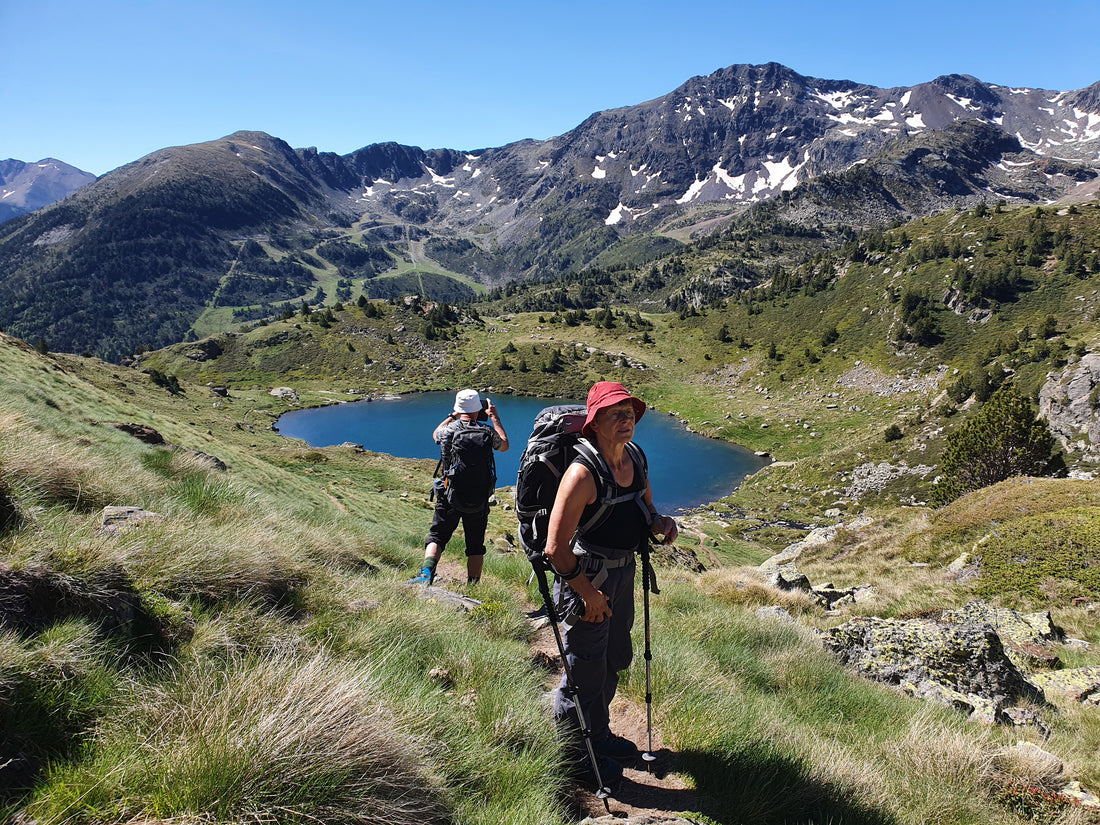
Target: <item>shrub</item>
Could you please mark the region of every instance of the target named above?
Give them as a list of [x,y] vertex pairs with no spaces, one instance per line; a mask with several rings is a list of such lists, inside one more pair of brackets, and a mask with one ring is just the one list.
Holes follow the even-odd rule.
[[903,437],[903,433],[900,427],[895,424],[891,424],[886,429],[884,435],[884,440],[888,443],[894,441],[899,440]]
[[[1063,794],[1030,787],[1018,782],[1012,782],[996,795],[996,800],[1002,805],[1015,813],[1022,819],[1035,822],[1050,823],[1061,820],[1067,810],[1080,807],[1079,801]],[[1084,821],[1091,822],[1099,821],[1094,815]]]
[[946,504],[962,495],[1016,475],[1055,475],[1064,469],[1064,463],[1055,448],[1055,440],[1045,422],[1038,419],[1027,400],[1020,395],[1012,385],[1006,384],[996,391],[989,400],[947,439],[947,446],[940,464],[941,477],[931,496],[931,501],[938,505]]

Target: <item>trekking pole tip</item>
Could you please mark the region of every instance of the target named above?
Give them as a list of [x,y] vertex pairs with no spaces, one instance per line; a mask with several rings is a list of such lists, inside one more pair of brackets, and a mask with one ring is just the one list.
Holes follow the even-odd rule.
[[612,810],[612,805],[606,800],[609,800],[613,790],[605,786],[597,791],[596,792],[596,799],[601,800],[604,804],[604,810],[609,814]]

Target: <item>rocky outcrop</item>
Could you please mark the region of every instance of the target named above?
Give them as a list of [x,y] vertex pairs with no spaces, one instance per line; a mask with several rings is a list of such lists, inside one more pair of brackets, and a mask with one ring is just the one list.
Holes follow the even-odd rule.
[[184,356],[189,359],[201,363],[218,357],[223,354],[224,350],[216,338],[207,338],[197,342],[184,351]]
[[1080,455],[1085,461],[1100,462],[1100,414],[1098,410],[1100,389],[1100,354],[1087,353],[1075,364],[1068,366],[1062,371],[1049,374],[1046,381],[1039,391],[1039,415],[1047,420],[1049,427],[1067,453]]
[[293,388],[287,387],[277,387],[270,390],[269,394],[273,396],[281,399],[290,403],[296,404],[300,403],[297,392]]
[[757,567],[760,572],[768,574],[772,573],[794,563],[805,549],[826,544],[834,540],[840,531],[845,529],[850,531],[859,530],[871,525],[874,521],[868,517],[858,517],[847,523],[838,522],[834,525],[814,528],[803,538],[790,544],[779,553],[766,560]]
[[[1013,718],[1004,714],[1007,707],[1020,702],[1043,703],[1043,692],[1030,682],[1007,654],[997,630],[989,623],[971,618],[984,612],[981,607],[938,619],[887,619],[872,617],[858,617],[823,634],[824,645],[842,661],[866,677],[895,686],[914,696],[931,699],[957,707],[986,722],[1013,722]],[[1036,721],[1030,715],[1025,721]]]
[[826,610],[834,610],[847,605],[867,601],[874,598],[877,592],[872,585],[867,584],[841,589],[835,588],[830,582],[814,587],[808,577],[790,565],[787,565],[770,573],[767,581],[768,585],[782,591],[801,591],[807,593],[813,601]]
[[1100,706],[1100,666],[1085,667],[1031,674],[1030,680],[1046,693],[1056,694],[1078,703]]
[[842,529],[857,530],[868,526],[874,522],[869,517],[859,517],[850,522],[812,529],[804,538],[789,545],[782,551],[766,560],[757,567],[757,571],[765,576],[769,586],[785,592],[800,591],[807,593],[811,599],[826,610],[833,610],[845,605],[872,599],[877,593],[870,583],[842,589],[835,588],[831,582],[813,586],[806,575],[794,565],[804,550],[832,542]]
[[1030,614],[1021,614],[1014,610],[994,606],[982,600],[976,600],[957,610],[944,612],[941,617],[943,621],[964,625],[988,625],[995,630],[1002,642],[1006,653],[1016,666],[1025,672],[1041,669],[1056,669],[1062,666],[1059,657],[1048,647],[1052,643],[1059,643],[1065,640],[1065,632],[1055,624],[1049,610]]
[[[1045,704],[1044,686],[1059,681],[1050,671],[1025,676],[1033,667],[1051,668],[1056,656],[1036,656],[1035,650],[1047,651],[1048,644],[1065,638],[1048,613],[1025,615],[977,601],[936,618],[891,619],[861,616],[825,632],[822,637],[826,648],[867,678],[896,686],[909,694],[958,708],[981,722],[1016,725],[1033,724],[1045,730],[1045,724],[1029,704]],[[1092,678],[1081,690],[1091,692],[1100,691],[1100,667]]]

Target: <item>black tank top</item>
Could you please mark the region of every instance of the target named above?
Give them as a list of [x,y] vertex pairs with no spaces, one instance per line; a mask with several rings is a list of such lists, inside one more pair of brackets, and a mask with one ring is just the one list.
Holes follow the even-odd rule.
[[[578,543],[600,548],[600,554],[612,559],[623,557],[636,550],[647,540],[648,524],[644,511],[633,498],[612,506],[607,517],[592,530],[579,537]],[[621,487],[611,478],[604,481],[610,485],[609,495],[613,497],[645,490],[647,481],[644,469],[634,460],[634,477],[629,487]],[[600,505],[598,501],[585,507],[580,520],[581,525],[594,515]],[[597,473],[589,467],[590,472]]]

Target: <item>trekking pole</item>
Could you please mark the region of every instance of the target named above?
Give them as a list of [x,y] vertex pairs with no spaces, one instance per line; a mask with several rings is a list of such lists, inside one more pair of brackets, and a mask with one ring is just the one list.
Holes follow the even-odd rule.
[[[660,594],[650,560],[650,551],[648,543],[643,545],[640,552],[642,559],[643,608],[644,616],[644,638],[645,644],[644,655],[646,675],[647,735],[647,750],[641,754],[642,760],[647,763],[647,772],[651,763],[657,760],[657,756],[652,753],[653,749],[651,663],[652,659],[650,621],[649,595],[651,591],[656,595]],[[656,541],[655,537],[650,533],[650,540]]]
[[582,736],[597,784],[596,797],[603,801],[608,814],[612,813],[607,800],[611,795],[610,787],[605,786],[599,770],[591,738],[591,732],[584,717],[563,642],[559,627],[559,617],[550,592],[545,570],[536,563],[533,565],[533,571],[548,614],[561,659],[566,682],[566,693],[573,702]]

